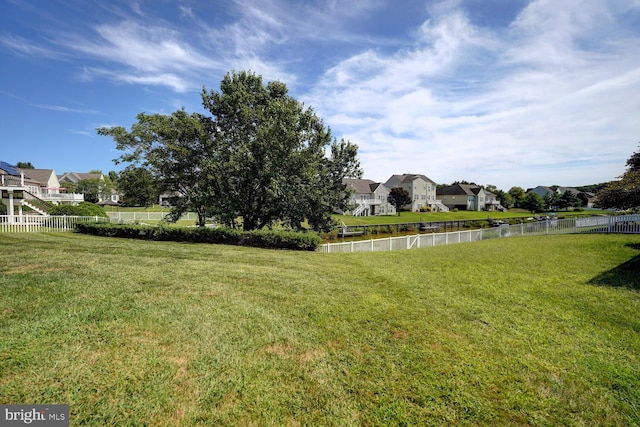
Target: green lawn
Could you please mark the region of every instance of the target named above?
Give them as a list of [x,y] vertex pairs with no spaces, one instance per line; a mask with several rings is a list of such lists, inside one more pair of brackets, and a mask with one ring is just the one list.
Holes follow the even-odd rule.
[[568,235],[503,239],[390,253],[330,254],[265,250],[239,247],[111,239],[69,234],[0,234],[4,249],[0,254],[0,403],[69,403],[72,425],[184,426],[239,425],[490,425],[639,425],[640,418],[640,235]]
[[[506,212],[467,211],[447,212],[401,212],[399,216],[395,215],[381,216],[355,217],[348,215],[334,215],[333,217],[340,223],[341,221],[348,225],[371,225],[384,224],[407,223],[430,222],[468,220],[477,220],[515,218],[526,218],[535,215],[521,209],[516,209]],[[606,213],[605,211],[593,210],[587,211],[576,211],[564,212],[564,211],[553,213],[559,218],[570,216],[592,216]],[[537,215],[548,215],[546,213]]]

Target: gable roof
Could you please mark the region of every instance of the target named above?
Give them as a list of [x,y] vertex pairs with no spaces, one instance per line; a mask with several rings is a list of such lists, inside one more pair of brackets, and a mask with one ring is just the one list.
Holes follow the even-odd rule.
[[461,195],[476,196],[482,189],[481,187],[473,185],[467,184],[454,184],[437,189],[437,195]]
[[55,172],[51,169],[20,169],[24,174],[25,178],[28,178],[33,181],[39,183],[43,184],[47,184],[53,173]]
[[343,183],[347,186],[347,190],[351,190],[358,194],[369,193],[373,193],[380,184],[368,179],[343,178]]
[[92,179],[97,179],[99,180],[103,178],[103,174],[97,173],[86,173],[70,172],[66,172],[61,176],[57,178],[61,181],[63,180],[76,183],[81,180]]
[[394,177],[403,183],[410,183],[414,181],[419,178],[423,179],[425,181],[435,184],[435,181],[432,180],[426,176],[421,174],[404,174],[400,175],[392,175],[392,179]]

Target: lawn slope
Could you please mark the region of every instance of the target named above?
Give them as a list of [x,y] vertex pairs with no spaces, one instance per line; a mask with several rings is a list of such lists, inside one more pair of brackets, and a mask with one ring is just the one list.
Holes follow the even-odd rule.
[[632,425],[640,422],[640,236],[579,235],[514,238],[390,253],[344,254],[297,253],[225,246],[119,240],[64,233],[50,234],[0,235],[3,245],[0,258],[0,403],[69,403],[73,425],[533,425]]

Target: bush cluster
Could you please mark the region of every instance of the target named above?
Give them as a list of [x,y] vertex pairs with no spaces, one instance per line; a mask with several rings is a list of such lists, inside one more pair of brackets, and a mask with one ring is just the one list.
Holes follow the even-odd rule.
[[64,215],[71,216],[91,216],[108,217],[105,211],[102,207],[92,203],[88,202],[82,202],[76,206],[64,204],[62,205],[54,205],[49,211],[50,215],[60,216]]
[[308,233],[264,230],[248,231],[226,228],[216,228],[198,227],[194,228],[182,227],[157,227],[144,225],[79,222],[76,226],[76,230],[81,233],[107,237],[114,237],[144,239],[162,241],[225,244],[277,249],[303,250],[314,251],[321,242],[320,237],[315,233]]

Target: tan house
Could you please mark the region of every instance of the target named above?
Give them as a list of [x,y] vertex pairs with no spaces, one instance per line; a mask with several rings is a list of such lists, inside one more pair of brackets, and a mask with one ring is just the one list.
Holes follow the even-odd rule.
[[418,211],[423,207],[427,206],[436,211],[446,211],[450,210],[436,197],[436,183],[424,175],[418,174],[405,174],[401,175],[393,175],[385,182],[385,186],[390,190],[396,187],[401,187],[407,190],[412,200],[410,205],[403,206],[403,209],[409,209],[413,211]]
[[438,197],[445,205],[451,209],[466,210],[474,211],[487,210],[493,211],[498,210],[505,210],[498,201],[496,195],[476,185],[464,184],[455,184],[443,187],[437,190]]

